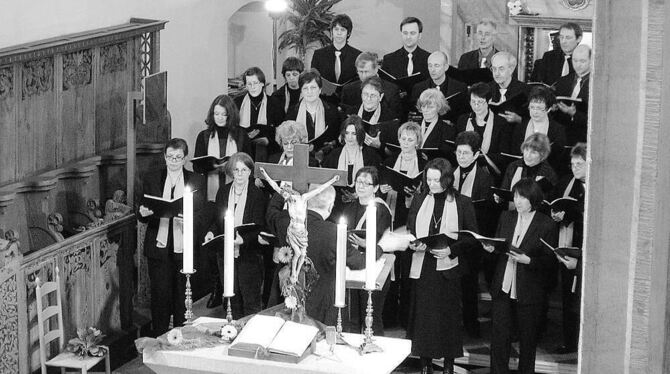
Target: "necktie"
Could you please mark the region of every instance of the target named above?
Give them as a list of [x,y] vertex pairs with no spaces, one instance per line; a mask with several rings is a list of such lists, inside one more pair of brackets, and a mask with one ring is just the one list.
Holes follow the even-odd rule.
[[583,78],[579,77],[577,79],[571,95],[572,98],[577,98],[580,92],[582,79]]
[[480,68],[484,68],[488,67],[486,65],[486,57],[483,57],[481,61]]
[[413,55],[412,53],[408,53],[407,73],[408,76],[412,75],[413,71],[413,61],[412,59]]
[[341,73],[341,58],[340,60],[341,51],[335,51],[335,57],[336,55],[335,62],[334,70],[335,74],[335,78],[336,82],[339,82],[340,77]]
[[506,96],[507,89],[505,88],[500,88],[500,96],[501,94],[500,101],[498,102],[502,102],[506,100]]
[[565,55],[564,58],[564,63],[562,69],[561,76],[565,76],[569,74],[570,70],[570,60],[571,56],[567,55]]

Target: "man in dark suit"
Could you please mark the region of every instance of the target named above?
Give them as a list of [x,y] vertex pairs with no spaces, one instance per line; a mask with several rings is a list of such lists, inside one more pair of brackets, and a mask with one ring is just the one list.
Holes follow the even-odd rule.
[[[476,30],[476,45],[477,49],[464,53],[460,58],[458,64],[458,69],[464,69],[490,68],[493,55],[498,52],[498,51],[493,44],[497,34],[497,25],[493,20],[487,19],[482,19],[478,24]],[[492,76],[491,78],[486,81],[492,81]]]
[[332,44],[319,49],[314,52],[311,63],[311,68],[317,69],[323,78],[333,83],[342,84],[352,80],[356,78],[355,58],[361,53],[361,51],[349,45],[348,40],[351,35],[353,25],[350,17],[345,14],[339,14],[334,17],[330,25],[330,29],[332,37]]
[[[355,64],[359,80],[354,81],[347,84],[342,89],[341,101],[342,106],[358,109],[362,103],[361,92],[361,83],[369,77],[378,76],[377,54],[370,52],[362,52],[356,59]],[[382,101],[389,110],[393,111],[392,118],[398,117],[401,102],[400,99],[398,86],[393,83],[386,80],[381,80],[384,92]]]
[[[426,78],[428,74],[427,60],[430,53],[417,46],[423,30],[422,22],[418,18],[412,17],[407,17],[400,23],[400,29],[403,43],[403,47],[391,53],[387,54],[383,57],[382,69],[397,78],[405,77],[418,72],[422,73]],[[407,92],[411,92],[411,87],[400,87]]]
[[[185,286],[185,278],[180,272],[183,262],[183,220],[179,218],[161,218],[145,206],[146,197],[140,202],[138,220],[148,223],[143,247],[148,260],[148,270],[151,283],[151,315],[154,336],[158,336],[168,331],[171,315],[175,326],[181,326],[185,320],[184,314],[185,310],[184,298]],[[170,199],[182,197],[184,189],[188,187],[193,191],[194,231],[192,248],[196,251],[203,238],[202,228],[206,226],[208,212],[205,208],[205,182],[202,175],[191,172],[183,168],[188,154],[188,144],[182,139],[174,138],[165,145],[164,155],[167,168],[151,172],[143,178],[143,193],[149,195]]]
[[[307,254],[319,276],[310,293],[306,298],[305,306],[307,315],[327,325],[335,326],[337,318],[337,310],[334,306],[336,255],[337,237],[337,225],[326,220],[332,211],[335,199],[335,189],[329,185],[325,190],[308,200],[307,209],[306,227],[308,232],[308,245]],[[285,234],[290,222],[290,218],[287,211],[283,210],[284,200],[279,194],[275,194],[270,202],[267,217],[269,227],[279,236]],[[363,269],[365,265],[365,254],[350,246],[347,249],[346,265],[351,269]],[[377,259],[382,255],[381,247],[377,247]],[[318,186],[312,185],[309,190],[314,190]]]
[[449,110],[444,118],[455,124],[459,116],[468,111],[467,86],[461,82],[446,76],[446,71],[449,66],[448,56],[443,52],[439,51],[432,52],[428,59],[429,78],[416,84],[413,88],[410,100],[410,107],[415,109],[417,100],[423,91],[430,88],[436,88],[440,90],[446,99],[452,95],[459,94],[448,100],[449,106]]
[[565,96],[573,98],[581,99],[581,102],[573,103],[569,105],[559,100],[557,106],[559,110],[555,114],[555,119],[564,126],[566,134],[566,145],[571,146],[579,142],[586,142],[586,138],[588,119],[588,107],[591,53],[591,49],[586,45],[580,45],[574,49],[572,56],[572,60],[575,72],[559,79],[555,84],[556,96]]
[[545,52],[542,58],[536,65],[531,76],[531,81],[537,81],[552,85],[561,77],[575,72],[571,56],[574,50],[580,43],[582,39],[582,29],[578,24],[570,22],[561,26],[559,32],[560,49],[556,49]]
[[[489,83],[492,91],[492,103],[497,103],[511,100],[519,95],[528,96],[528,86],[524,83],[517,80],[513,73],[516,69],[517,61],[516,57],[509,52],[503,51],[497,53],[493,56],[491,69],[493,74],[494,81]],[[498,114],[509,123],[512,124],[520,123],[523,117],[528,114],[527,103],[523,103]]]

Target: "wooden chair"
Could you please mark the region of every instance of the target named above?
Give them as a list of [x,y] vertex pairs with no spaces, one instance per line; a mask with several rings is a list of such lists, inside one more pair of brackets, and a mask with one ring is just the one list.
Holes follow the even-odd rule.
[[[47,374],[47,366],[60,367],[62,374],[66,374],[66,369],[76,369],[80,370],[82,374],[86,374],[90,369],[104,359],[107,374],[111,374],[110,365],[110,356],[108,348],[106,354],[101,357],[86,357],[81,359],[72,352],[62,352],[47,361],[47,353],[50,343],[58,338],[58,346],[61,351],[64,347],[64,340],[61,293],[59,271],[58,267],[55,268],[55,281],[42,283],[39,278],[36,278],[36,293],[37,315],[39,330],[39,339],[41,374]],[[49,305],[49,298],[54,299],[55,294],[55,301],[53,305]],[[46,303],[46,308],[43,307],[43,298]],[[57,320],[57,327],[53,328],[56,324]]]

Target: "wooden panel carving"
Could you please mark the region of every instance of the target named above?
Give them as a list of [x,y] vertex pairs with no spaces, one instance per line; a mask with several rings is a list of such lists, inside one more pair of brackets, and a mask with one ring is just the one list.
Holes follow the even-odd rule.
[[14,274],[0,284],[0,297],[2,301],[0,304],[0,373],[19,373],[19,342],[18,338],[19,330],[18,321],[19,315],[17,276]]
[[13,74],[13,70],[11,66],[7,66],[9,67],[4,67],[0,68],[0,100],[2,100],[13,95],[14,78]]
[[3,167],[0,168],[0,185],[4,181],[9,181],[15,179],[16,175],[17,151],[17,139],[16,116],[15,106],[17,100],[14,89],[15,79],[12,66],[0,67],[0,139],[2,139],[2,143],[0,147],[0,157]]
[[96,321],[93,318],[93,300],[91,292],[93,284],[91,271],[93,246],[92,241],[85,241],[74,246],[63,253],[61,278],[64,282],[62,286],[63,310],[64,315],[70,316],[64,323],[66,336],[71,336],[75,332],[77,328],[82,328],[94,325]]
[[127,46],[125,42],[121,43],[105,46],[100,49],[100,70],[102,74],[113,73],[111,72],[122,71],[126,69],[127,50]]
[[74,87],[90,84],[92,77],[92,51],[89,49],[63,55],[63,91],[66,91]]
[[31,96],[38,95],[51,91],[53,89],[54,75],[53,57],[49,57],[42,59],[24,62],[23,66],[22,77],[23,77],[22,96],[24,99]]
[[120,289],[119,282],[119,270],[117,266],[119,247],[128,243],[123,243],[122,233],[116,233],[102,238],[96,242],[96,253],[94,274],[96,274],[93,283],[94,297],[93,304],[95,308],[93,315],[98,317],[96,324],[99,328],[105,331],[117,330],[121,329],[119,298]]

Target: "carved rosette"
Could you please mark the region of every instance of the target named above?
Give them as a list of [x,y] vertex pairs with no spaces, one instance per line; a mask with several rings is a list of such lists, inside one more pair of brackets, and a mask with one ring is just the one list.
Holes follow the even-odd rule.
[[101,73],[104,74],[118,71],[122,71],[126,69],[127,50],[126,43],[119,43],[116,44],[105,46],[100,49],[100,59]]
[[16,273],[3,282],[0,286],[0,297],[3,301],[0,304],[0,373],[19,373],[19,348],[18,335],[19,331],[18,320],[18,297],[17,280]]
[[574,11],[581,10],[585,8],[590,4],[590,0],[561,0],[561,4],[565,7]]
[[51,91],[53,87],[54,76],[53,57],[43,58],[43,59],[28,61],[23,64],[22,73],[23,80],[22,89],[22,96],[24,99],[31,96],[38,95]]
[[4,99],[13,95],[13,89],[14,81],[13,70],[11,66],[9,66],[0,68],[0,100]]
[[63,90],[66,91],[73,88],[91,83],[92,71],[92,51],[89,49],[63,55]]

